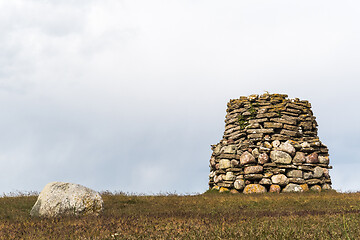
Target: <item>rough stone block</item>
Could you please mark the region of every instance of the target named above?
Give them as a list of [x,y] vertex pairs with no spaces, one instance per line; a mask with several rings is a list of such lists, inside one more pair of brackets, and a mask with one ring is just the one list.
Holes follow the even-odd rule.
[[261,133],[257,133],[259,134],[251,134],[247,135],[247,138],[250,139],[262,139],[263,138],[263,134]]
[[301,152],[296,152],[295,156],[293,160],[294,163],[304,163],[306,160],[305,153]]
[[310,190],[316,192],[321,192],[322,189],[321,186],[317,185],[313,185],[315,186],[310,187]]
[[288,184],[289,182],[288,178],[283,174],[275,174],[277,175],[273,175],[271,178],[271,180],[273,184],[277,184],[281,186],[284,186]]
[[305,184],[307,182],[302,178],[287,178],[289,179],[289,183],[301,184]]
[[306,157],[306,163],[310,163],[312,164],[319,163],[318,156],[319,155],[315,152],[312,153],[307,156]]
[[234,183],[234,185],[235,189],[239,190],[243,190],[245,186],[245,181],[242,179],[236,179]]
[[231,166],[231,161],[227,159],[221,159],[219,163],[219,165],[220,169],[224,169],[232,167]]
[[266,192],[266,188],[263,186],[259,184],[250,184],[245,187],[243,192],[246,194],[259,193],[264,193]]
[[267,128],[273,129],[274,128],[282,128],[283,124],[282,123],[274,122],[264,122],[264,127]]
[[271,185],[272,183],[272,181],[270,179],[266,178],[262,178],[259,183],[259,184],[264,185]]
[[281,118],[272,118],[269,120],[276,122],[282,123],[290,125],[295,125],[296,127],[296,120],[292,120],[288,119],[288,120]]
[[306,183],[310,185],[322,184],[321,183],[323,182],[319,179],[310,179],[306,180]]
[[280,193],[281,191],[281,187],[279,185],[273,184],[270,186],[269,192],[274,193]]
[[275,163],[282,164],[289,164],[293,161],[292,160],[291,156],[287,153],[282,151],[276,150],[275,151],[271,151],[270,155],[270,159]]
[[299,132],[297,131],[293,131],[285,129],[282,129],[280,132],[281,135],[285,135],[293,137],[295,137],[299,135]]
[[263,174],[245,174],[244,177],[246,180],[259,180],[263,178]]
[[286,177],[297,178],[302,178],[303,176],[303,172],[300,170],[290,170],[286,175],[288,176]]
[[265,134],[273,133],[274,131],[274,129],[268,128],[263,128],[261,129],[248,129],[247,132],[249,134],[263,134],[267,133]]
[[296,151],[292,144],[291,145],[290,141],[286,141],[286,142],[280,144],[279,149],[280,150],[285,152],[291,155],[292,156],[294,156]]
[[244,173],[247,174],[258,173],[262,173],[263,171],[263,167],[258,165],[256,166],[249,166],[244,168]]
[[281,191],[284,192],[303,192],[303,188],[300,185],[292,183],[290,183]]
[[245,151],[240,157],[240,165],[243,165],[251,163],[256,163],[256,159],[255,158],[252,154],[247,151]]
[[269,161],[269,157],[267,153],[261,153],[258,158],[258,163],[260,164],[264,164],[268,162]]

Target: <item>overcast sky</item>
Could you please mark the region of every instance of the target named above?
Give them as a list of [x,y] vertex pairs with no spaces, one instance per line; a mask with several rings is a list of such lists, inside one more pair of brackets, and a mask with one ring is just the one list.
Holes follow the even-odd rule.
[[7,193],[14,191],[40,191],[50,181],[74,182],[99,190],[121,191],[135,193],[201,193],[208,189],[209,160],[211,155],[210,145],[219,142],[223,135],[226,103],[231,99],[256,93],[287,93],[289,97],[310,100],[319,125],[319,139],[329,147],[331,164],[335,168],[330,171],[334,189],[344,191],[360,191],[360,149],[359,105],[360,75],[360,1],[258,1],[166,0],[162,1],[68,0],[57,1],[43,0],[0,0],[0,162],[2,170],[0,176],[0,192]]

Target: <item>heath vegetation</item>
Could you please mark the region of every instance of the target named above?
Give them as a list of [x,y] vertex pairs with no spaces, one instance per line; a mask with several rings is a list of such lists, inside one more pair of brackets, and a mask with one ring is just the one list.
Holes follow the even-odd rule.
[[360,193],[339,193],[332,191],[317,193],[312,192],[275,194],[271,193],[246,195],[225,193],[221,194],[210,191],[203,194],[195,195],[177,195],[173,194],[153,196],[138,196],[119,193],[114,194],[107,192],[102,193],[105,211],[99,216],[66,217],[50,218],[32,218],[29,214],[31,208],[36,201],[37,195],[23,196],[4,196],[0,198],[0,239],[359,239],[360,233]]

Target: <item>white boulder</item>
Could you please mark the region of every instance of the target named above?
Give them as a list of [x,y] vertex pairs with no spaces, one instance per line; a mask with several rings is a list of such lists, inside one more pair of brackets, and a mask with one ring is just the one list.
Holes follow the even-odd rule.
[[103,201],[99,193],[95,191],[83,186],[78,184],[59,182],[52,182],[47,184],[41,192],[35,204],[31,210],[30,213],[31,216],[47,217],[54,217],[64,215],[90,215],[88,214],[98,215],[103,209]]

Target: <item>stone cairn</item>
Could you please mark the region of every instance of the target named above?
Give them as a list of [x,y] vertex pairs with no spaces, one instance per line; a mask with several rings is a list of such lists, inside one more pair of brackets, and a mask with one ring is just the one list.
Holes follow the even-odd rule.
[[232,99],[227,105],[227,112],[225,120],[225,131],[222,139],[218,144],[212,145],[212,155],[210,161],[209,188],[224,192],[229,191],[233,193],[292,192],[301,192],[309,190],[319,191],[331,189],[331,181],[328,169],[332,168],[329,164],[328,148],[320,141],[317,135],[317,123],[311,109],[311,105],[307,100],[289,99],[287,95],[266,93],[262,95],[252,95],[248,97],[240,97],[240,99]]

